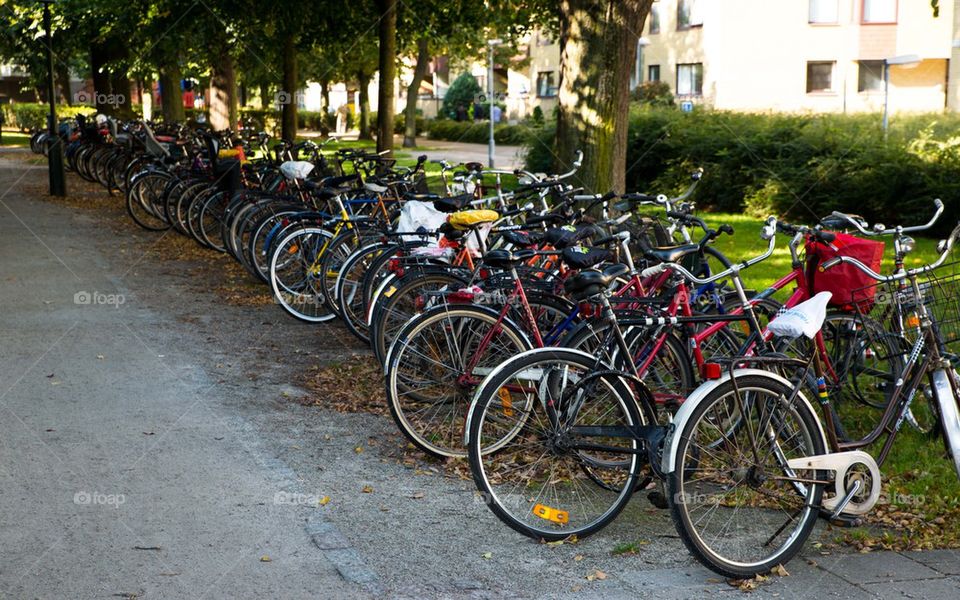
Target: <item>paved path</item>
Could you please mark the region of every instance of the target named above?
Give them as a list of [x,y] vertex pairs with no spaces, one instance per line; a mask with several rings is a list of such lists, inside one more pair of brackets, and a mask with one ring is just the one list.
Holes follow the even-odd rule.
[[[579,544],[550,547],[533,543],[505,528],[474,496],[471,482],[434,475],[428,463],[410,467],[393,458],[400,441],[388,416],[344,414],[291,401],[304,392],[289,383],[316,363],[359,361],[365,354],[338,325],[310,326],[285,317],[276,306],[236,306],[226,303],[201,261],[165,261],[154,252],[157,236],[128,227],[115,232],[108,220],[123,214],[118,200],[105,199],[99,208],[70,207],[36,198],[32,190],[46,181],[43,167],[29,169],[0,158],[0,598],[297,598],[301,597],[482,598],[648,598],[742,597],[742,593],[689,560],[667,516],[639,496],[607,530]],[[953,551],[824,555],[810,547],[789,565],[790,577],[771,577],[750,598],[957,598],[960,594],[960,554]],[[627,542],[640,542],[638,554],[616,555],[611,550]],[[835,534],[820,527],[817,536],[828,541]]]
[[[446,160],[454,164],[470,162],[478,162],[484,165],[488,165],[489,159],[488,148],[486,144],[481,144],[439,140],[433,140],[423,137],[418,138],[418,148],[402,148],[403,136],[395,136],[395,150],[402,152],[407,152],[414,155],[425,154],[432,160]],[[494,159],[496,169],[514,169],[523,167],[524,147],[520,146],[496,145]],[[303,132],[299,134],[306,137],[319,136],[317,132]],[[356,135],[349,134],[340,139],[347,140],[356,140]]]

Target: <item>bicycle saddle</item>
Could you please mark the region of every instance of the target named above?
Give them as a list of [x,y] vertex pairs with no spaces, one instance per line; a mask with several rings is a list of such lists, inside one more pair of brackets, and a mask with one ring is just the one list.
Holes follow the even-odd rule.
[[456,196],[447,197],[434,200],[434,207],[439,211],[447,213],[454,213],[467,207],[475,199],[473,195],[469,193]]
[[420,193],[408,192],[404,194],[404,200],[425,201],[434,201],[442,199],[438,194],[432,193]]
[[564,225],[566,226],[548,229],[543,236],[547,243],[558,249],[562,249],[572,245],[578,241],[590,236],[593,230],[590,226],[582,226]]
[[534,232],[517,230],[515,231],[508,231],[503,234],[503,239],[511,244],[520,248],[528,248],[539,244],[543,242],[543,235],[538,232]]
[[452,214],[448,217],[448,222],[454,227],[462,230],[478,226],[487,223],[491,223],[499,219],[500,215],[494,210],[471,210],[463,211]]
[[576,246],[572,246],[564,249],[561,253],[562,259],[571,267],[577,269],[587,269],[610,259],[612,253],[606,248]]
[[535,251],[522,249],[515,251],[500,249],[487,252],[483,257],[483,263],[488,266],[496,268],[507,269],[512,269],[520,266],[535,255]]
[[602,270],[586,270],[564,281],[564,289],[574,302],[579,302],[601,293],[610,287],[618,277],[626,274],[630,270],[626,265],[618,263],[607,267]]
[[651,248],[644,251],[645,256],[658,262],[675,262],[688,255],[700,251],[699,244],[685,244],[683,245]]

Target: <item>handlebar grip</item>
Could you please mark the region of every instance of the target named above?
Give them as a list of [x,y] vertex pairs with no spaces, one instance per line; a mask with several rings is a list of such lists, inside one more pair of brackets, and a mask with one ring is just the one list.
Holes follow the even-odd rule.
[[734,231],[733,227],[727,224],[722,224],[719,229],[719,233],[724,233],[728,235],[733,235]]
[[665,265],[662,263],[647,268],[642,270],[641,277],[646,278],[655,276],[662,272],[666,269]]
[[842,262],[842,257],[834,257],[829,259],[820,265],[820,270],[824,271],[833,267]]
[[831,232],[821,231],[817,233],[817,237],[822,241],[828,244],[832,244],[836,239],[836,235]]

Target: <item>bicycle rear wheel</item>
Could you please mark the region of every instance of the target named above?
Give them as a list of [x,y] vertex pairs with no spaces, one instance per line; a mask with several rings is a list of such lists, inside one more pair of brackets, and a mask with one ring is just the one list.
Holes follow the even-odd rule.
[[596,359],[582,352],[558,348],[546,348],[527,351],[504,363],[488,376],[476,393],[468,420],[468,450],[474,481],[491,510],[509,527],[534,539],[557,540],[573,535],[582,537],[598,531],[615,518],[630,499],[647,462],[640,452],[641,444],[631,433],[634,427],[654,423],[653,411],[645,397],[635,397],[623,378],[609,371],[595,372]]

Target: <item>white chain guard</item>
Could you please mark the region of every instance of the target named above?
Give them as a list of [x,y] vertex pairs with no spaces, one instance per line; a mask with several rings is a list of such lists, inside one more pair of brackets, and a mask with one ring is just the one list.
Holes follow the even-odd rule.
[[881,478],[878,466],[872,456],[862,451],[857,450],[789,459],[787,463],[791,469],[806,470],[827,470],[835,472],[834,480],[835,494],[832,498],[823,500],[822,505],[824,509],[831,511],[835,509],[848,492],[843,485],[848,471],[854,464],[863,464],[869,469],[873,482],[871,486],[870,495],[865,502],[849,502],[842,511],[845,514],[861,515],[870,511],[879,499],[881,488]]

